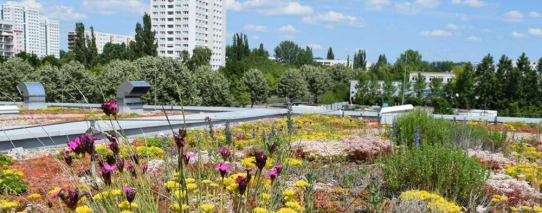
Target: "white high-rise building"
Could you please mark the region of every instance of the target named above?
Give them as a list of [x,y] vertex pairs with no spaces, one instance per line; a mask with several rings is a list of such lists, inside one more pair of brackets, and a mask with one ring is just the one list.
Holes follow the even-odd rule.
[[226,28],[226,11],[225,4],[226,0],[150,0],[152,25],[152,30],[156,32],[156,37],[158,44],[158,55],[180,59],[180,54],[184,49],[192,53],[193,49],[197,47],[207,47],[213,51],[210,63],[213,69],[217,69],[221,66],[225,66]]
[[35,54],[39,57],[43,57],[47,55],[53,55],[58,58],[60,53],[59,40],[59,25],[57,21],[49,20],[44,17],[40,17],[38,9],[24,6],[22,3],[18,2],[8,1],[6,4],[2,5],[2,20],[12,21],[14,24],[14,29],[21,33],[16,34],[17,39],[20,43],[16,46],[18,52],[23,51],[30,53]]
[[15,34],[13,28],[13,23],[10,21],[0,20],[0,56],[4,58],[12,58],[14,55],[14,47],[16,42],[15,38]]
[[[94,31],[94,34],[96,39],[96,43],[97,49],[99,54],[103,53],[103,49],[104,47],[107,43],[118,44],[124,43],[127,47],[131,41],[135,41],[135,40],[134,36],[126,35],[114,34],[110,33],[98,32]],[[68,49],[72,51],[75,46],[76,33],[75,31],[71,31],[69,32],[68,33]],[[85,37],[91,38],[91,31],[89,30],[85,30]]]

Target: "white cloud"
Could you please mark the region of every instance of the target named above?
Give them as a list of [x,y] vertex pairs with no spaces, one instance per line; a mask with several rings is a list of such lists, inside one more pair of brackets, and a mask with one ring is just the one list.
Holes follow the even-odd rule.
[[56,20],[66,21],[70,21],[74,20],[76,21],[81,20],[87,18],[87,14],[81,13],[74,11],[74,8],[69,6],[55,5],[56,6],[49,7],[45,9],[46,14],[43,15],[45,15],[49,18]]
[[421,11],[427,9],[431,9],[436,8],[439,4],[440,6],[440,0],[416,0],[413,2],[408,1],[404,2],[399,2],[394,5],[395,8],[398,13],[407,14],[409,15],[416,14]]
[[37,2],[34,0],[24,0],[20,2],[27,7],[34,8],[40,10],[44,7],[43,6],[42,4]]
[[421,36],[428,37],[445,37],[452,36],[452,33],[448,32],[449,31],[439,30],[434,30],[432,31],[423,31],[419,33]]
[[493,31],[490,29],[486,28],[481,30],[483,31],[482,32],[486,33],[490,33]]
[[471,36],[469,37],[465,40],[472,42],[478,42],[482,41],[482,39],[478,37],[474,36]]
[[307,5],[302,5],[298,2],[287,0],[247,0],[243,1],[233,0],[227,0],[226,5],[227,10],[238,11],[245,11],[254,12],[266,15],[304,15],[313,13],[313,8]]
[[390,1],[388,0],[367,0],[365,4],[365,8],[366,10],[379,11],[383,9],[385,7],[391,5]]
[[516,10],[512,10],[510,11],[504,15],[504,20],[507,22],[511,23],[516,22],[520,22],[524,18],[524,14]]
[[529,34],[537,36],[542,36],[542,28],[530,28],[528,31]]
[[515,31],[512,32],[512,37],[519,39],[526,38],[527,36],[525,34],[519,33]]
[[529,16],[533,18],[537,18],[542,17],[542,14],[539,13],[535,11],[533,11],[529,13]]
[[281,28],[277,28],[277,31],[285,33],[296,33],[297,31],[297,29],[293,26],[289,24],[288,25],[280,27]]
[[458,30],[459,28],[460,27],[455,24],[447,24],[446,27],[448,29],[454,30]]
[[268,31],[267,27],[259,25],[248,24],[246,25],[245,25],[243,29],[248,31],[261,32],[266,32]]
[[455,4],[460,4],[465,5],[471,7],[480,7],[487,6],[487,3],[483,1],[479,0],[452,0],[452,3]]
[[130,13],[140,15],[149,10],[150,9],[149,5],[145,4],[140,0],[82,0],[82,4],[86,11],[90,13],[96,13],[104,15],[120,14],[125,13]]
[[307,46],[313,49],[320,49],[323,47],[321,45],[317,44],[308,44]]
[[260,37],[258,36],[253,36],[252,35],[251,40],[260,40]]
[[317,15],[304,17],[302,18],[302,22],[309,24],[318,25],[322,25],[327,28],[333,28],[337,26],[363,27],[367,25],[365,21],[361,18],[333,11],[330,11],[326,13],[321,13]]

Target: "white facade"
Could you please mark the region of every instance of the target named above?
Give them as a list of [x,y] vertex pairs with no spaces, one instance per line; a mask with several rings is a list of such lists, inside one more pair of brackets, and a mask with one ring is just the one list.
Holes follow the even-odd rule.
[[0,20],[0,56],[4,57],[5,58],[12,58],[14,55],[14,45],[16,41],[14,32],[13,27],[13,22],[9,21]]
[[[96,39],[96,43],[97,49],[99,54],[103,53],[103,49],[106,44],[109,43],[116,44],[120,44],[124,43],[127,47],[131,41],[135,41],[135,40],[134,36],[116,34],[93,31]],[[69,32],[68,33],[68,48],[71,52],[73,49],[75,45],[76,33],[75,31],[71,31]],[[89,30],[85,30],[85,37],[91,38],[91,31]]]
[[[353,62],[351,59],[350,61],[346,60],[337,60],[319,59],[315,59],[314,61],[318,64],[330,67],[336,65],[342,65],[347,66],[347,64],[349,68],[353,68]],[[372,63],[370,62],[366,62],[366,70],[368,70],[372,67]]]
[[[433,78],[439,78],[443,79],[443,84],[446,84],[450,82],[453,77],[454,79],[455,75],[453,72],[421,72],[421,75],[425,77],[425,81],[428,85],[430,83]],[[410,72],[409,81],[413,82],[417,80],[418,76],[418,72],[412,71],[414,72]]]
[[186,50],[191,53],[197,47],[207,47],[213,51],[210,63],[212,68],[216,70],[220,67],[225,65],[226,29],[226,11],[225,4],[226,0],[150,0],[152,25],[152,30],[156,32],[156,37],[158,44],[158,55],[168,57],[179,59],[182,51]]
[[40,17],[38,9],[26,7],[20,2],[16,2],[8,1],[6,4],[2,5],[2,20],[12,21],[14,24],[14,30],[18,31],[18,43],[16,48],[18,52],[23,51],[28,53],[35,54],[39,57],[43,57],[47,55],[53,55],[58,58],[60,49],[59,44],[59,25],[57,21],[48,20],[44,17]]

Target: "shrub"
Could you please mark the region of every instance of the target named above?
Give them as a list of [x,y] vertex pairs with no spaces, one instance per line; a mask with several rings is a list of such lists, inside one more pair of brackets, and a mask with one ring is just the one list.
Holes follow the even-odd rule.
[[391,146],[391,142],[387,140],[384,140],[380,138],[372,136],[366,136],[362,137],[354,135],[339,139],[345,144],[345,148],[348,156],[350,160],[359,161],[370,160],[375,158],[382,154],[389,153]]
[[[162,138],[160,137],[150,137],[146,139],[146,143],[145,145],[149,147],[157,147],[162,148]],[[170,146],[173,144],[173,140],[172,142],[171,138],[167,138],[166,144],[168,148]]]
[[511,176],[503,174],[495,174],[488,179],[485,184],[485,192],[490,195],[503,195],[509,197],[508,203],[512,205],[520,204],[521,205],[529,205],[541,202],[542,197],[542,193],[532,187],[525,181],[520,181],[511,177]]
[[416,110],[402,115],[397,118],[391,131],[392,137],[396,144],[401,145],[406,145],[410,147],[415,145],[414,137],[417,130],[419,131],[420,139],[420,143],[427,143],[431,145],[438,144],[442,145],[447,144],[461,145],[465,149],[479,147],[486,150],[497,151],[503,147],[507,138],[506,133],[501,133],[497,131],[490,131],[482,127],[465,125],[452,122],[444,119],[436,118],[433,115],[421,110]]
[[2,193],[15,194],[19,194],[24,193],[27,191],[28,183],[24,180],[22,178],[23,173],[18,171],[12,170],[5,167],[4,168],[0,173],[0,192]]
[[488,177],[489,171],[486,167],[478,163],[476,159],[471,159],[462,149],[439,145],[433,146],[424,144],[411,150],[405,149],[391,155],[389,158],[383,159],[383,175],[391,192],[395,193],[411,189],[417,189],[430,190],[449,198],[464,204],[468,203],[471,196],[477,197],[481,195],[485,181]]
[[5,154],[1,153],[0,154],[0,166],[3,165],[9,165],[13,163],[13,161],[12,157],[9,156]]

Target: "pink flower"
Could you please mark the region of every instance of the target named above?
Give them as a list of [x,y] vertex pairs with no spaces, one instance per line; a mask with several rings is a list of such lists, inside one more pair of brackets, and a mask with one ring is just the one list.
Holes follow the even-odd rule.
[[226,173],[226,172],[230,170],[230,165],[227,164],[223,162],[221,162],[214,168],[218,170],[219,170],[219,171],[221,175],[223,179],[224,177]]
[[76,138],[73,140],[68,142],[68,147],[72,149],[76,149],[80,144],[80,140],[78,136],[77,138]]
[[236,180],[236,183],[239,184],[246,180],[246,178],[242,176],[238,176]]
[[108,116],[112,115],[115,116],[116,116],[119,110],[119,106],[116,104],[115,100],[110,100],[112,101],[102,103],[101,107],[104,113]]
[[268,176],[269,176],[272,182],[274,182],[275,178],[277,177],[278,173],[276,169],[274,169],[268,172]]
[[134,190],[132,187],[126,186],[124,188],[123,186],[123,191],[127,192],[130,191]]
[[51,195],[51,199],[55,199],[65,190],[63,187],[61,188],[56,192]]
[[106,164],[104,165],[104,169],[108,171],[112,171],[116,169],[117,168],[116,165],[112,165]]
[[274,166],[274,168],[277,172],[277,174],[278,176],[281,172],[283,167],[280,163],[276,163]]
[[223,159],[223,160],[227,161],[226,160],[230,159],[231,155],[231,153],[230,149],[223,147],[221,147],[219,151],[219,152],[221,155]]

